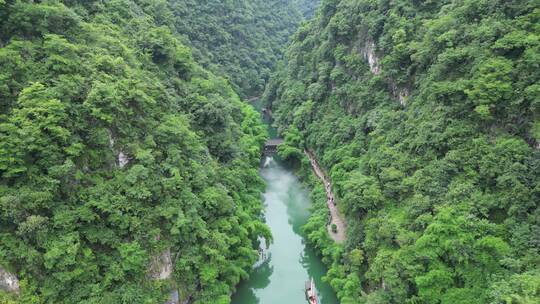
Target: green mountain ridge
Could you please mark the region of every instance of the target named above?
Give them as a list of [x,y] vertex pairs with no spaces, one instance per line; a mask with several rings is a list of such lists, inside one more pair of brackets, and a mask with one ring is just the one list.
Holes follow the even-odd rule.
[[312,16],[317,2],[313,0],[286,0],[266,1],[262,0],[242,1],[222,1],[218,0],[200,1],[191,0],[187,1],[175,1],[169,1],[175,17],[173,23],[178,33],[187,37],[187,42],[195,49],[195,58],[206,67],[218,74],[227,77],[237,92],[244,98],[252,97],[261,95],[271,72],[275,67],[276,62],[282,58],[282,51],[289,38],[304,18]]
[[322,189],[315,185],[314,197],[319,207],[305,228],[311,242],[320,249],[330,267],[327,277],[343,303],[427,303],[431,304],[508,303],[538,303],[540,299],[540,184],[539,119],[540,7],[536,1],[416,1],[324,0],[314,18],[295,34],[287,51],[285,62],[272,78],[265,93],[265,102],[272,106],[277,125],[287,142],[280,150],[281,156],[297,166],[300,174],[309,176],[309,163],[303,154],[304,147],[312,150],[330,175],[338,206],[347,218],[348,240],[344,246],[334,245],[325,232],[328,219]]
[[[261,196],[264,185],[258,174],[261,147],[267,135],[258,114],[240,99],[223,74],[214,74],[205,69],[178,35],[175,26],[177,19],[171,8],[182,4],[178,1],[121,0],[107,1],[28,1],[9,0],[0,2],[0,266],[17,275],[20,285],[19,296],[0,291],[0,303],[164,303],[172,290],[178,290],[180,299],[196,303],[230,303],[230,295],[241,278],[245,278],[256,259],[259,236],[271,240],[270,232],[263,222]],[[273,33],[266,38],[282,43],[281,37],[273,39]],[[258,13],[263,18],[275,11]]]
[[[523,0],[291,0],[262,1],[196,0],[0,0],[0,303],[101,303],[165,303],[176,291],[182,304],[230,303],[237,284],[246,277],[258,258],[261,236],[271,242],[271,232],[265,224],[261,194],[265,186],[259,174],[261,148],[268,136],[259,114],[242,99],[258,99],[272,110],[275,125],[286,142],[278,147],[280,156],[311,188],[314,208],[303,231],[330,269],[325,277],[343,304],[540,304],[540,2]],[[338,207],[347,222],[346,242],[336,245],[328,234],[329,217],[324,186],[314,175],[305,151],[310,151],[327,175]],[[16,292],[5,292],[7,281],[16,278]]]

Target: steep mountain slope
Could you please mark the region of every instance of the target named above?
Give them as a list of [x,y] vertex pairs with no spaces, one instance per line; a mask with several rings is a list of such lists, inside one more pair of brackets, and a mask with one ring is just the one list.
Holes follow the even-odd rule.
[[305,18],[307,20],[308,20],[314,17],[317,8],[320,2],[321,1],[315,0],[293,0],[293,1],[297,6],[299,10]]
[[191,303],[228,303],[231,291],[257,258],[257,238],[270,235],[261,218],[260,192],[264,186],[257,172],[261,145],[266,136],[256,111],[242,102],[226,81],[201,68],[192,58],[190,49],[180,43],[167,26],[160,26],[161,14],[172,15],[165,2],[120,0],[110,1],[6,1],[0,2],[0,271],[17,275],[21,294],[17,297],[0,292],[0,302],[17,301],[24,303],[164,303],[171,289],[178,290],[181,299],[191,299]]
[[331,177],[339,208],[347,215],[348,242],[342,247],[332,243],[324,230],[328,216],[323,202],[306,227],[310,240],[320,248],[331,267],[328,278],[344,303],[536,303],[540,301],[540,153],[538,149],[540,124],[540,8],[537,1],[448,0],[444,1],[324,0],[315,18],[296,33],[286,56],[286,65],[273,78],[265,94],[266,102],[272,105],[277,123],[288,144],[281,149],[282,156],[300,165],[300,172],[307,173],[309,163],[303,154],[304,148],[312,149]]
[[191,0],[185,1],[169,0],[170,4],[175,16],[174,23],[178,32],[186,36],[188,41],[195,48],[194,57],[205,66],[219,75],[226,76],[242,97],[248,97],[257,96],[261,94],[269,77],[270,72],[274,70],[275,65],[282,56],[282,51],[291,35],[297,28],[304,16],[311,17],[318,0],[287,0],[267,1],[263,0],[241,1],[227,1],[215,0],[201,1]]

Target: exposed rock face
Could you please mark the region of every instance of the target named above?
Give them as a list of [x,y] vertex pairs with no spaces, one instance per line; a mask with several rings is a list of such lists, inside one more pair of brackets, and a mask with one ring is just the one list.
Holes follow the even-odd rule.
[[124,152],[120,151],[118,154],[118,164],[120,168],[122,168],[126,166],[129,162],[129,158],[128,157]]
[[370,69],[373,74],[378,75],[380,74],[381,70],[379,62],[379,58],[376,54],[375,52],[376,48],[375,44],[371,39],[367,39],[364,44],[363,47],[360,48],[360,52],[364,59],[368,62]]
[[165,280],[171,278],[173,270],[173,265],[171,256],[170,247],[158,255],[153,257],[150,266],[149,273],[149,277],[154,280]]
[[176,290],[172,292],[171,292],[169,300],[164,304],[180,304],[179,298],[179,294],[177,290]]
[[[361,43],[359,48],[359,52],[362,56],[367,62],[369,66],[371,72],[375,75],[381,75],[380,56],[376,52],[376,46],[373,40],[369,37],[364,39],[360,39]],[[410,93],[407,88],[398,87],[394,80],[390,79],[387,79],[387,82],[394,98],[398,99],[401,105],[405,106]]]
[[401,105],[404,106],[405,106],[410,93],[409,94],[409,90],[406,88],[402,88],[398,87],[395,83],[391,82],[390,85],[391,91],[392,89],[392,94],[394,97],[395,98],[399,100]]
[[[170,248],[168,248],[160,254],[153,257],[150,264],[148,273],[148,277],[153,280],[167,280],[172,278],[173,268],[173,260]],[[170,291],[170,295],[169,298],[165,304],[186,304],[190,303],[189,297],[185,298],[180,296],[179,290],[175,288]]]
[[401,105],[404,106],[406,105],[407,100],[409,96],[409,90],[405,88],[404,88],[399,89],[399,90],[397,98],[399,99]]
[[190,303],[190,299],[189,298],[184,300],[179,298],[181,297],[180,296],[178,290],[175,290],[171,292],[169,300],[164,304],[188,304]]
[[20,287],[18,278],[14,274],[7,271],[4,268],[0,267],[0,289],[3,290],[10,292],[14,292],[18,294],[20,290]]
[[111,131],[112,130],[107,130],[109,135],[109,146],[112,151],[117,155],[117,163],[116,163],[120,168],[124,168],[129,162],[130,160],[128,155],[122,151],[117,152],[116,154],[115,146],[115,139]]

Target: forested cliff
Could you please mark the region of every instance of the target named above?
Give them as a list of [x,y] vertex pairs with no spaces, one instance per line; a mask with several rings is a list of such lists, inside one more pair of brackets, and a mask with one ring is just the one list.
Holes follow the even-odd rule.
[[256,97],[261,95],[270,74],[278,60],[282,58],[283,50],[289,38],[303,19],[313,15],[317,0],[272,0],[231,1],[211,0],[207,1],[187,0],[170,1],[174,16],[171,20],[178,32],[186,37],[189,44],[193,46],[196,59],[211,70],[221,75],[226,75],[235,89],[243,97]]
[[[305,228],[311,241],[321,250],[331,268],[327,276],[343,303],[424,303],[428,304],[511,303],[540,303],[540,153],[538,149],[540,140],[540,7],[537,1],[446,0],[442,1],[324,0],[315,17],[294,35],[283,66],[274,76],[265,93],[266,102],[273,108],[277,124],[287,143],[280,148],[281,155],[307,173],[310,164],[302,153],[305,148],[312,150],[330,177],[338,206],[348,221],[347,241],[344,246],[335,245],[326,234],[327,212],[323,203]],[[314,196],[322,200],[319,190]]]
[[[261,193],[265,185],[258,172],[262,147],[268,133],[253,108],[242,100],[262,95],[285,141],[278,152],[313,189],[314,211],[304,231],[330,268],[326,276],[343,304],[471,304],[540,304],[540,2],[523,0],[322,0],[319,8],[316,0],[202,0],[0,0],[0,303],[165,303],[176,290],[180,301],[188,303],[230,303],[232,293],[257,260],[260,238],[273,239],[264,221]],[[344,217],[346,240],[338,245],[329,236],[328,192]],[[310,151],[324,184],[315,178],[305,151]]]
[[[177,7],[190,3],[179,1],[122,0],[106,1],[34,1],[0,0],[0,274],[19,295],[0,292],[1,303],[164,303],[172,290],[179,290],[180,299],[196,303],[228,303],[234,287],[257,259],[258,237],[263,236],[270,240],[270,233],[262,221],[261,192],[264,186],[258,174],[260,148],[267,135],[256,112],[241,100],[220,69],[205,70],[203,58],[221,55],[198,48],[195,53],[205,53],[194,60],[189,42],[179,32],[185,12]],[[286,37],[302,19],[299,13],[283,21],[275,19],[277,13],[288,9],[283,0],[263,12],[259,6],[251,8],[260,18],[273,23],[277,30],[265,34],[271,44],[259,47],[269,67],[278,57],[275,48],[283,47]],[[200,29],[207,20],[203,18],[190,20],[192,29]],[[235,78],[252,77],[248,72],[236,71]],[[252,1],[235,1],[248,7]],[[211,36],[217,33],[198,33]]]

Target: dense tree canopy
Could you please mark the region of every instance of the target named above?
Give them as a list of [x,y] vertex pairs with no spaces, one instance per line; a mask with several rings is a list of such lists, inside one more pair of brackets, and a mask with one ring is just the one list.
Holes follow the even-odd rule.
[[[225,79],[206,71],[192,58],[191,50],[179,41],[172,26],[164,22],[163,16],[175,17],[165,1],[127,0],[101,1],[29,1],[7,0],[0,3],[0,267],[16,273],[21,283],[20,297],[7,296],[0,291],[0,302],[43,303],[163,303],[171,290],[178,289],[182,299],[191,298],[193,303],[228,303],[231,292],[257,258],[258,237],[271,235],[262,221],[260,194],[263,184],[257,172],[261,145],[267,135],[257,113],[241,101]],[[151,280],[154,259],[169,251],[174,271],[167,280]]]
[[273,106],[277,123],[286,140],[281,155],[307,169],[309,163],[301,156],[304,148],[313,149],[331,177],[339,206],[348,219],[348,241],[343,247],[332,244],[325,232],[327,218],[321,186],[315,189],[314,196],[319,207],[305,228],[311,241],[320,248],[331,267],[327,278],[336,290],[343,303],[421,303],[432,304],[501,303],[540,303],[540,158],[539,145],[540,85],[540,8],[537,1],[448,0],[444,1],[324,0],[315,18],[296,33],[287,52],[285,65],[274,75],[265,93],[265,100]]
[[309,17],[313,15],[317,0],[280,0],[268,1],[264,0],[234,1],[210,0],[206,1],[188,0],[168,0],[175,15],[173,22],[178,32],[187,37],[187,41],[194,47],[194,56],[206,67],[220,75],[225,75],[242,97],[251,97],[260,95],[277,61],[282,58],[282,51],[287,42],[289,37],[295,30],[304,17]]
[[[0,292],[0,303],[164,303],[172,289],[192,303],[230,303],[230,294],[257,258],[259,237],[272,238],[262,218],[261,191],[264,185],[257,172],[261,146],[267,136],[257,113],[239,98],[259,96],[265,87],[264,100],[273,109],[276,122],[286,141],[279,149],[282,158],[295,164],[307,182],[313,182],[314,213],[304,230],[330,267],[327,278],[344,304],[420,303],[425,304],[531,304],[540,302],[540,7],[537,1],[475,0],[324,0],[315,14],[316,0],[239,1],[121,0],[102,1],[62,0],[0,0],[0,268],[18,275],[21,291],[19,295]],[[333,244],[326,231],[328,216],[323,187],[316,184],[303,151],[311,149],[330,176],[337,203],[348,220],[347,242],[343,245]],[[282,50],[299,24],[282,62],[269,82],[268,77],[284,54]],[[161,270],[170,260],[172,273]],[[308,24],[301,20],[315,16]]]

